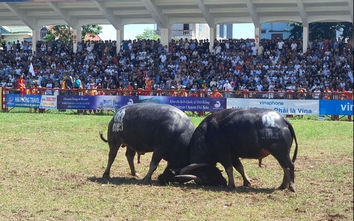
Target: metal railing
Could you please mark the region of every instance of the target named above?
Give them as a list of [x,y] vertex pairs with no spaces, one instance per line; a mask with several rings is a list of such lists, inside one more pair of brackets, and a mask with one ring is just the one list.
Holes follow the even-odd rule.
[[[170,96],[185,97],[195,95],[195,93],[199,97],[213,97],[212,91],[202,90],[193,91],[191,90],[165,90],[157,89],[159,90],[133,89],[132,90],[126,89],[104,89],[100,88],[96,89],[70,89],[50,88],[46,88],[42,87],[38,88],[27,89],[27,94],[57,95],[68,95],[91,96],[108,95],[127,96],[138,95],[161,96]],[[269,92],[247,91],[219,91],[222,96],[226,98],[241,98],[268,99],[296,99],[317,100],[322,99],[345,100],[349,100],[353,99],[353,92],[319,92],[321,93],[315,92]],[[19,89],[5,87],[3,90],[8,91],[5,93],[11,93],[18,94],[20,93]]]

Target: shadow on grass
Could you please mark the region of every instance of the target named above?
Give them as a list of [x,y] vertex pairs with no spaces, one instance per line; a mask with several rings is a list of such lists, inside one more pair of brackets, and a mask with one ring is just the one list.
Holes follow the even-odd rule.
[[[201,186],[191,182],[183,184],[175,183],[170,184],[167,186],[174,187],[184,190],[191,189],[203,189],[206,191],[221,192],[225,192],[250,193],[257,193],[270,194],[276,191],[280,191],[280,190],[272,188],[256,188],[239,186],[234,189],[230,189],[226,187],[220,186]],[[88,179],[89,181],[101,184],[125,185],[141,185],[141,180],[133,177],[129,178],[125,177],[113,177],[109,179],[105,178],[97,177],[89,177]],[[152,186],[161,186],[158,181],[153,180],[151,183]]]
[[[145,185],[143,184],[142,184],[142,180],[141,178],[131,177],[112,177],[108,179],[107,178],[97,177],[93,176],[95,177],[89,177],[88,180],[95,183],[103,184],[122,185]],[[152,186],[161,186],[158,181],[152,180],[151,183]]]
[[89,177],[88,179],[89,181],[101,184],[106,184],[123,185],[136,185],[141,183],[141,181],[140,180],[133,177],[128,178],[126,177],[114,177],[107,179],[108,178],[97,177],[93,176],[95,177]]
[[230,189],[224,186],[203,186],[197,185],[193,183],[188,183],[186,184],[171,184],[171,186],[179,187],[181,189],[203,189],[207,191],[220,192],[228,192],[247,193],[261,193],[270,194],[276,191],[278,191],[278,189],[270,188],[257,188],[249,187],[239,186],[234,189]]

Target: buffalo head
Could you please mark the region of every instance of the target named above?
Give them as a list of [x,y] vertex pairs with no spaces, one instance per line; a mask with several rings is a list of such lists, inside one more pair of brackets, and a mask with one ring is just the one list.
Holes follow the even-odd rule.
[[175,170],[171,170],[173,169],[166,168],[162,174],[158,176],[158,180],[160,185],[166,185],[172,182],[179,182],[178,178],[174,177],[176,176],[176,171],[178,171],[177,174],[180,170],[181,169]]
[[196,184],[200,185],[209,186],[216,186],[221,185],[225,186],[227,185],[227,181],[226,180],[222,175],[221,171],[214,165],[214,166],[208,164],[202,163],[194,163],[185,167],[180,171],[179,175],[176,175],[175,178],[179,178],[179,182],[187,182],[191,180],[193,180]]

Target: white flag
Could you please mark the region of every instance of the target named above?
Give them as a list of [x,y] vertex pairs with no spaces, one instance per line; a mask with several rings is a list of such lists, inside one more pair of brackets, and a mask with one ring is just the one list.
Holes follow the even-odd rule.
[[36,75],[32,64],[31,62],[30,66],[29,71],[32,75],[33,76],[35,76]]

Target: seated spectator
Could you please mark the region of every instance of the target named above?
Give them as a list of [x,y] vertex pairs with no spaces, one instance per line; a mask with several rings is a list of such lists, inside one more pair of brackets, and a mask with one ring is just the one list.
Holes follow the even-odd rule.
[[[101,83],[105,89],[117,90],[117,94],[129,95],[133,93],[132,83],[139,83],[138,88],[150,89],[149,83],[146,79],[154,79],[153,88],[158,84],[162,94],[169,95],[170,86],[186,85],[186,91],[194,88],[196,82],[198,90],[203,89],[203,95],[212,93],[213,85],[222,91],[227,79],[234,90],[240,91],[246,97],[251,97],[258,87],[266,88],[267,98],[272,98],[272,86],[274,83],[274,96],[281,98],[287,96],[295,98],[290,92],[299,91],[300,84],[308,92],[314,93],[316,85],[322,93],[327,86],[335,91],[340,87],[348,91],[353,84],[353,48],[352,41],[330,39],[310,41],[307,52],[301,53],[302,41],[295,39],[279,39],[273,40],[261,39],[257,49],[254,40],[248,39],[216,40],[212,43],[212,50],[208,50],[210,44],[208,40],[200,41],[193,39],[181,39],[176,41],[171,40],[168,45],[162,45],[160,41],[148,40],[126,40],[117,43],[121,45],[119,52],[116,46],[117,42],[111,41],[83,41],[78,44],[78,50],[75,55],[68,43],[58,41],[54,43],[40,41],[32,47],[31,43],[23,42],[14,43],[8,42],[0,54],[0,81],[3,86],[16,87],[15,77],[16,73],[22,73],[27,77],[29,64],[33,64],[35,75],[33,79],[26,79],[26,84],[38,80],[39,86],[45,87],[50,79],[53,85],[60,82],[61,88],[72,89],[75,83],[72,77],[79,76],[82,85],[88,86],[90,82]],[[35,49],[39,53],[28,53]],[[282,88],[286,89],[288,93],[283,92]]]
[[211,97],[216,98],[220,98],[224,96],[218,91],[217,87],[214,86],[211,93]]

